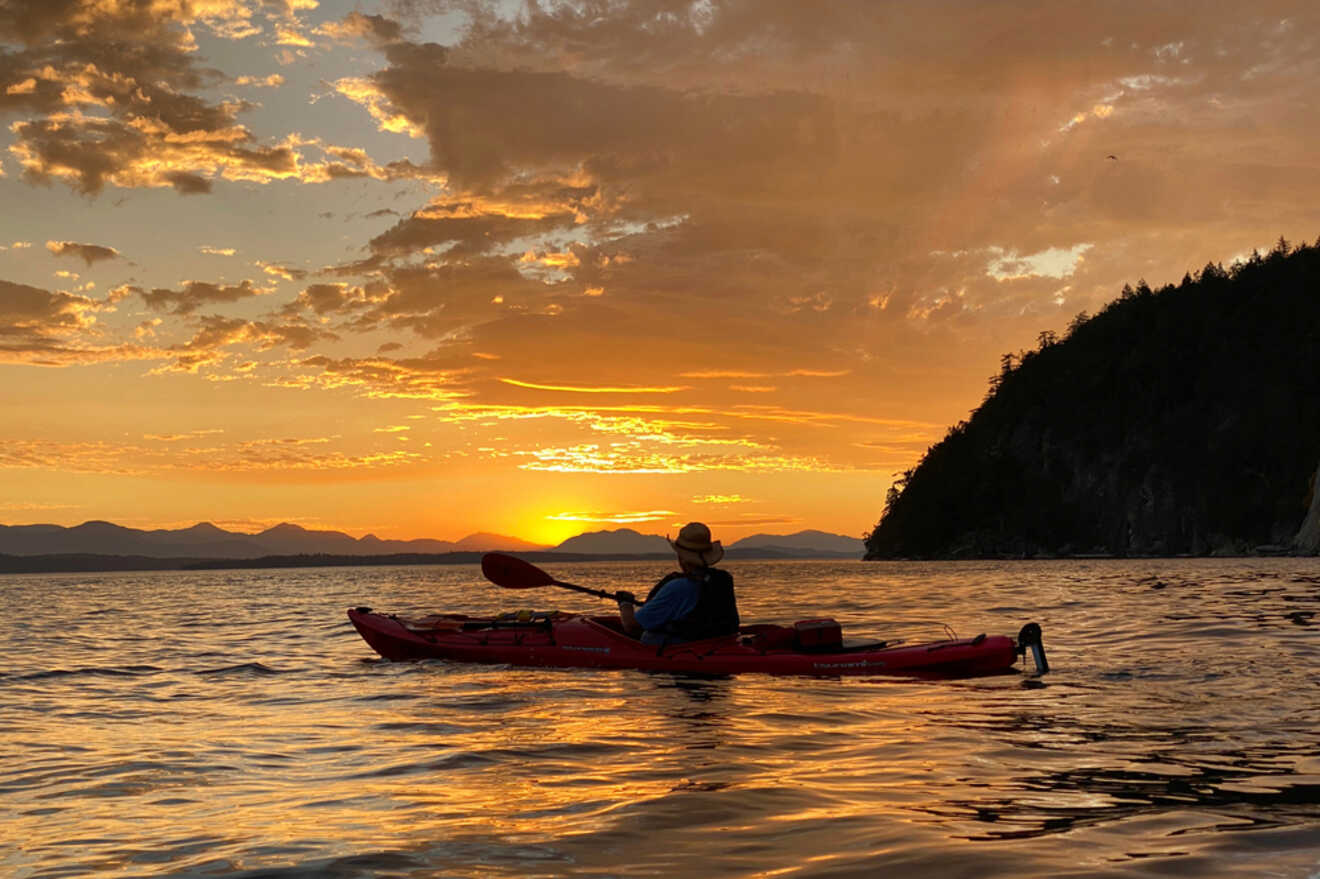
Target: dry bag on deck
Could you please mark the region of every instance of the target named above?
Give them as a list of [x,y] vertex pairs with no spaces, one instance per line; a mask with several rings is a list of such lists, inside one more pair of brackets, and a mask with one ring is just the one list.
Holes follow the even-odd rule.
[[825,618],[799,621],[794,624],[797,646],[802,649],[812,650],[837,649],[841,647],[842,640],[840,623],[832,619]]

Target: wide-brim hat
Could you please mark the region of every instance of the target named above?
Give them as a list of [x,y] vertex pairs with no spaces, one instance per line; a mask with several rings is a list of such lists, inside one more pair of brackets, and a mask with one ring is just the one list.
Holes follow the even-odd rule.
[[676,539],[668,539],[681,562],[707,567],[717,564],[724,557],[724,550],[720,541],[712,541],[709,528],[702,523],[692,522],[684,526]]

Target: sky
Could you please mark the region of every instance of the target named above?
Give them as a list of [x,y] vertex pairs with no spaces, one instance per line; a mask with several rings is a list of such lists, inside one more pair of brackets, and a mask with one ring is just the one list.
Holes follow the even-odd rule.
[[1320,236],[1320,5],[1303,2],[878,2],[874,0],[604,0],[530,3],[427,0],[0,0],[0,524],[113,522],[137,528],[183,527],[203,520],[247,532],[283,522],[383,537],[456,539],[483,530],[552,544],[579,532],[622,527],[663,534],[700,519],[722,539],[811,528],[861,537],[878,520],[890,482],[981,403],[1002,358],[1104,306],[1128,283],[1178,283],[1186,272]]

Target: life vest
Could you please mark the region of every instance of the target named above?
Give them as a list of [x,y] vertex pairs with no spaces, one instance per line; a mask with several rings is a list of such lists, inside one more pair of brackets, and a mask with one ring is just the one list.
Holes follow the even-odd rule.
[[727,571],[709,567],[700,574],[688,574],[673,572],[665,576],[652,588],[647,597],[648,601],[656,595],[664,585],[675,579],[690,578],[699,583],[699,598],[692,611],[680,619],[671,621],[660,629],[662,633],[676,641],[694,641],[738,632],[740,623],[733,586],[733,578]]

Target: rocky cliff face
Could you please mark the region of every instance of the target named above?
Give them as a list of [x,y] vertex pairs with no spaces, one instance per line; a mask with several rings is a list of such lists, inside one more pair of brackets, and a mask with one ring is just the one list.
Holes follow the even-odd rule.
[[1039,349],[1006,357],[985,402],[968,421],[955,426],[901,480],[867,542],[868,557],[969,557],[1093,553],[1124,555],[1240,553],[1262,547],[1315,546],[1320,528],[1310,483],[1320,442],[1320,352],[1320,248],[1290,248],[1283,242],[1274,252],[1228,271],[1213,265],[1175,287],[1129,289],[1094,318],[1079,317],[1063,341],[1043,332]]
[[1305,554],[1314,555],[1320,554],[1320,467],[1318,467],[1311,480],[1311,498],[1308,513],[1293,541],[1293,545],[1296,550]]

